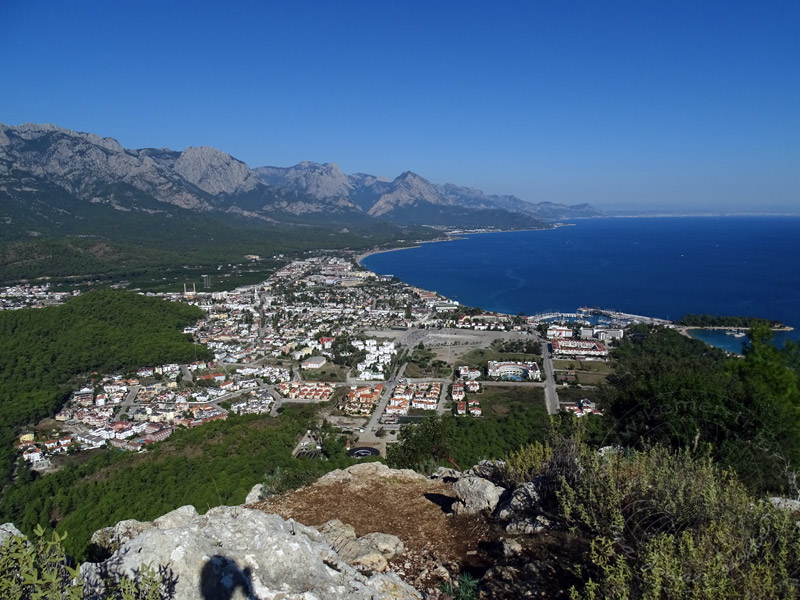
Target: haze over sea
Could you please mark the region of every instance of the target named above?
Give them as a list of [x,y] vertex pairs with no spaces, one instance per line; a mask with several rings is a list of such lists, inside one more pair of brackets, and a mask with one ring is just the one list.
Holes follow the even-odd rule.
[[[370,255],[361,264],[377,273],[391,274],[415,286],[436,291],[463,304],[505,313],[530,315],[546,311],[572,312],[579,306],[598,307],[675,320],[688,313],[755,316],[778,320],[795,328],[793,332],[776,334],[776,341],[800,338],[800,217],[775,216],[616,218],[578,220],[574,225],[545,230],[468,235],[455,241],[425,244],[417,248]],[[720,333],[702,332],[697,336],[737,352],[742,341]]]

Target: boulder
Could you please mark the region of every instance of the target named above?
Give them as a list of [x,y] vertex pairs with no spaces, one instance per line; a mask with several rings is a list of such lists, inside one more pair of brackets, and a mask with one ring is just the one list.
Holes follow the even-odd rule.
[[375,574],[361,573],[341,559],[318,530],[279,517],[243,507],[218,507],[201,516],[184,507],[155,520],[156,525],[123,544],[109,559],[99,563],[84,563],[80,569],[86,580],[86,599],[95,600],[106,597],[104,580],[119,581],[123,575],[134,578],[144,565],[158,567],[162,577],[163,590],[174,600],[194,600],[198,598],[219,598],[248,600],[273,598],[315,600],[420,599],[420,594],[393,574],[375,573],[383,563],[377,557],[385,559],[377,550],[374,557],[364,553],[365,568]]
[[769,497],[768,500],[774,507],[780,510],[792,511],[793,512],[800,511],[800,501],[793,499],[782,497]]
[[493,511],[497,505],[505,490],[489,481],[479,477],[465,477],[460,479],[453,484],[453,489],[459,499],[452,506],[454,514],[474,514],[483,511]]
[[23,537],[23,534],[11,523],[5,523],[0,526],[0,549],[4,546],[11,537]]
[[540,477],[516,487],[497,507],[494,514],[496,519],[505,522],[520,518],[537,514],[541,511],[542,495],[541,488],[543,481]]
[[342,483],[352,487],[361,488],[367,487],[377,479],[393,479],[403,481],[427,481],[427,477],[409,469],[392,469],[379,462],[371,462],[369,463],[360,463],[347,468],[334,470],[317,480],[316,485],[330,485]]
[[542,515],[534,515],[536,516],[513,518],[506,526],[506,532],[513,534],[533,534],[552,529],[556,526],[550,519]]
[[364,548],[373,549],[377,551],[387,559],[391,559],[397,555],[403,554],[405,549],[402,541],[396,536],[389,534],[375,532],[367,534],[357,540]]
[[505,557],[510,558],[515,557],[519,555],[523,552],[523,548],[521,544],[517,541],[513,539],[501,539],[502,548],[502,552]]
[[465,474],[452,468],[438,467],[430,476],[431,479],[448,481],[452,482],[458,480]]
[[261,500],[263,495],[264,488],[263,484],[255,484],[246,497],[245,504],[252,504]]
[[198,514],[194,506],[190,505],[184,505],[158,518],[153,521],[153,526],[159,529],[172,529],[178,527],[184,526],[194,521],[198,518]]
[[496,483],[502,482],[506,469],[506,465],[505,461],[499,460],[483,460],[460,475],[465,476],[480,477]]
[[[353,527],[335,519],[326,523],[319,528],[320,532],[334,549],[342,560],[352,565],[360,565],[375,571],[382,571],[386,569],[387,565],[386,561],[404,552],[404,546],[402,542],[397,536],[381,533],[370,533],[358,538]],[[384,561],[377,561],[373,558],[366,558],[376,553],[381,556]]]
[[131,519],[121,521],[111,527],[107,527],[94,532],[91,538],[91,543],[107,552],[112,553],[124,543],[133,539],[146,530],[153,528],[152,522],[142,522]]
[[384,572],[388,567],[388,561],[380,552],[374,551],[360,556],[353,561],[353,566],[357,566],[369,571],[380,572]]

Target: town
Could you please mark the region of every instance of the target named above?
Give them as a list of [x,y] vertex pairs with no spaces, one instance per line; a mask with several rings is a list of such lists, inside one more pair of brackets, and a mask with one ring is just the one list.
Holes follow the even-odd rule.
[[[597,411],[590,390],[608,373],[606,345],[622,338],[627,321],[618,319],[594,325],[577,313],[570,322],[561,315],[514,316],[471,309],[433,292],[364,270],[352,255],[321,253],[288,262],[262,283],[224,291],[197,291],[194,285],[158,296],[199,307],[205,316],[183,332],[213,351],[213,361],[182,364],[142,365],[136,372],[95,375],[73,393],[48,431],[24,432],[17,445],[23,459],[40,471],[52,468],[52,457],[108,446],[138,453],[167,438],[179,427],[193,428],[237,414],[278,414],[283,403],[312,403],[325,410],[325,416],[357,445],[370,447],[381,453],[395,440],[400,426],[434,414],[480,419],[487,408],[481,404],[488,388],[496,394],[510,384],[541,388],[549,413],[567,410],[579,416]],[[4,309],[45,306],[62,302],[79,292],[53,292],[45,285],[4,288],[0,294]],[[514,360],[480,360],[474,365],[466,359],[490,347]]]

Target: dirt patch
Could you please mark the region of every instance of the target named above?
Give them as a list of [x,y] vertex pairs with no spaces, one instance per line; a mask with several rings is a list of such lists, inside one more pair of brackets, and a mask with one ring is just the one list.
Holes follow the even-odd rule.
[[373,532],[393,534],[402,540],[406,549],[406,553],[390,562],[390,568],[419,590],[437,590],[440,582],[455,574],[474,560],[481,545],[496,536],[490,524],[481,516],[452,515],[448,510],[455,498],[450,485],[437,481],[413,481],[382,478],[369,481],[368,486],[362,482],[341,482],[325,485],[314,484],[293,492],[257,503],[250,507],[289,518],[310,526],[319,526],[334,518],[353,526],[358,536]]
[[88,251],[91,255],[97,258],[101,258],[116,254],[114,251],[108,244],[102,243],[98,243],[90,247]]

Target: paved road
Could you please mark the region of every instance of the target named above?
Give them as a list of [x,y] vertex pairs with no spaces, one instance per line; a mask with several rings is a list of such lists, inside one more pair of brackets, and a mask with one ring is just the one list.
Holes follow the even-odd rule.
[[131,412],[129,410],[134,404],[134,400],[142,386],[132,386],[129,390],[125,398],[120,406],[120,414],[125,413],[131,416]]
[[181,365],[180,368],[181,372],[183,376],[183,381],[190,383],[194,382],[193,381],[193,375],[191,371],[188,367],[187,365]]
[[486,381],[480,381],[481,387],[491,387],[495,386],[500,387],[518,386],[525,387],[546,387],[547,383],[546,382],[532,381],[509,381],[501,380],[497,381],[491,380]]
[[545,389],[545,398],[547,409],[549,414],[555,414],[559,412],[559,402],[556,387],[552,361],[548,347],[548,340],[540,338],[542,346],[542,360],[545,376],[546,374]]
[[364,427],[364,432],[359,439],[359,444],[366,444],[375,443],[382,440],[374,435],[380,427],[379,419],[382,415],[395,388],[399,379],[403,377],[407,363],[404,363],[399,367],[390,380],[383,382],[384,388],[383,393],[368,422]]

